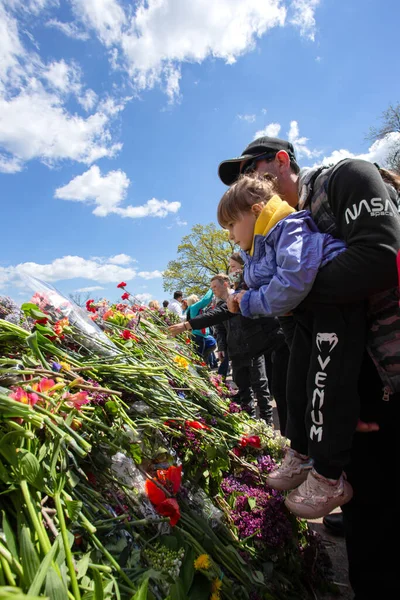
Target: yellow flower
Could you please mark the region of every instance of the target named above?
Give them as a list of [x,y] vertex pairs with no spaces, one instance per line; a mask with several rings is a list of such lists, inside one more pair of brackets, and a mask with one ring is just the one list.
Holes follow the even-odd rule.
[[188,361],[184,358],[180,356],[176,356],[175,358],[174,356],[174,362],[180,367],[184,369],[188,369],[189,365]]
[[197,570],[206,570],[210,568],[211,566],[211,560],[208,554],[201,554],[194,562],[194,568]]
[[210,599],[211,600],[220,600],[221,597],[220,596],[219,592],[215,592],[211,594]]
[[216,579],[214,580],[213,580],[211,588],[212,592],[218,593],[218,595],[222,587],[222,582],[220,579]]
[[66,362],[62,361],[58,364],[60,364],[63,370],[69,371],[71,369],[71,365]]

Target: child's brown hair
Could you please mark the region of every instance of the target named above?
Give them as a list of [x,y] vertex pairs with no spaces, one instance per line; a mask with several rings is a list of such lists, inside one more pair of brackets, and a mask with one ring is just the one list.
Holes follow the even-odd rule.
[[249,211],[252,205],[259,203],[266,204],[277,192],[277,185],[276,178],[269,174],[265,174],[261,175],[256,173],[249,175],[242,175],[225,193],[220,200],[217,211],[217,218],[221,227],[226,228],[229,223],[236,222],[239,218],[241,213]]

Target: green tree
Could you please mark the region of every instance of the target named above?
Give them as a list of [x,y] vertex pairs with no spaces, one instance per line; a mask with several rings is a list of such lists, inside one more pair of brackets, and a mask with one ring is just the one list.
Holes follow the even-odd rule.
[[[395,132],[400,133],[400,102],[396,105],[391,105],[381,114],[381,123],[380,127],[371,127],[368,138],[375,141],[383,138],[390,133]],[[386,162],[383,166],[400,174],[400,141],[393,146],[387,158]]]
[[163,276],[164,291],[172,292],[180,289],[186,294],[193,294],[202,295],[207,291],[212,276],[219,273],[228,273],[229,257],[235,250],[234,244],[229,239],[228,232],[218,228],[215,224],[211,223],[207,225],[198,224],[193,226],[190,233],[182,238],[177,250],[177,259],[169,262]]

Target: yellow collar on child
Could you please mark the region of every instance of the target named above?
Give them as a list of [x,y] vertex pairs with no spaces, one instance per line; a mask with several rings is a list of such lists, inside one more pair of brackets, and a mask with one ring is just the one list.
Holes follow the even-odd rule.
[[287,202],[281,199],[278,195],[274,195],[267,203],[259,215],[255,224],[252,247],[249,254],[252,256],[254,251],[254,237],[257,235],[261,235],[265,236],[277,223],[287,216],[295,212],[295,209],[291,207]]

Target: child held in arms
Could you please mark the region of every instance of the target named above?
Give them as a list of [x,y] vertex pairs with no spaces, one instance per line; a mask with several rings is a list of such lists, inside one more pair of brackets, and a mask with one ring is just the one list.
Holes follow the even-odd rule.
[[319,231],[307,210],[297,212],[277,195],[275,181],[271,175],[242,175],[225,193],[218,206],[218,220],[221,226],[229,231],[231,239],[240,246],[244,264],[244,278],[249,290],[233,294],[228,305],[232,312],[240,312],[248,318],[260,315],[283,316],[293,312],[295,327],[291,350],[287,387],[288,419],[286,432],[290,445],[280,466],[268,476],[268,485],[279,490],[292,490],[285,502],[291,512],[302,518],[316,518],[324,516],[350,500],[353,492],[343,473],[350,457],[350,450],[359,412],[357,385],[364,347],[366,322],[364,308],[361,304],[343,305],[311,305],[304,301],[312,287],[318,271],[347,249],[343,242]]

